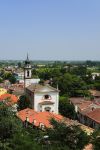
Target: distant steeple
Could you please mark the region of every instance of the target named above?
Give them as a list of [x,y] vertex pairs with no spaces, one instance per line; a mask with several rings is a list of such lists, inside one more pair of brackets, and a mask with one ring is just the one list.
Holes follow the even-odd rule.
[[27,61],[29,61],[29,57],[27,52]]
[[28,64],[30,64],[29,57],[28,53],[27,52],[27,57],[25,62],[26,66]]
[[28,85],[30,81],[28,80],[31,80],[32,72],[31,73],[32,70],[31,63],[29,59],[28,53],[27,52],[27,57],[25,61],[24,70],[24,88]]

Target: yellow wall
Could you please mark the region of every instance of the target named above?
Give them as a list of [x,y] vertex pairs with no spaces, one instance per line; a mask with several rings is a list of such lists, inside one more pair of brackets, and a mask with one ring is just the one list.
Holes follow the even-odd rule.
[[8,90],[1,88],[0,88],[0,96],[8,92],[6,91]]

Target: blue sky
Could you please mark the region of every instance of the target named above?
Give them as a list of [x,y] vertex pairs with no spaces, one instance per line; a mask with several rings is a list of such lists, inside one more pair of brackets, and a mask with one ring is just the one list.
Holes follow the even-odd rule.
[[29,53],[30,59],[37,60],[100,60],[100,0],[1,0],[0,3],[0,59],[25,59],[27,51]]

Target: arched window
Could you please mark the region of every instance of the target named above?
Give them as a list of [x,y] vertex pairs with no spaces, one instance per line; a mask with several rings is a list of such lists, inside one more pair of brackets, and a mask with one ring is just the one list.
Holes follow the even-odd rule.
[[27,72],[27,77],[29,77],[29,69]]

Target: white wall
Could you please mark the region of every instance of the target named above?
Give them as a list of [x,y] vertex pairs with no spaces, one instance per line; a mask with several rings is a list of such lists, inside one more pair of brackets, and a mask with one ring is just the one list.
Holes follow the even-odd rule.
[[[52,105],[52,111],[55,111],[53,112],[58,114],[58,110],[59,100],[59,93],[57,92],[43,92],[41,93],[34,93],[34,110],[36,111],[40,111],[39,104],[40,102],[44,101],[43,98],[44,95],[50,95],[51,96],[51,100],[50,101],[55,103]],[[45,105],[48,107],[49,107],[49,105]],[[50,106],[51,108],[51,105]],[[44,109],[44,108],[43,107],[43,109]]]

